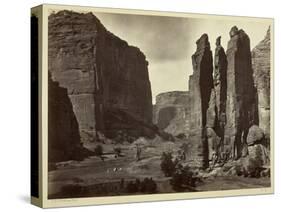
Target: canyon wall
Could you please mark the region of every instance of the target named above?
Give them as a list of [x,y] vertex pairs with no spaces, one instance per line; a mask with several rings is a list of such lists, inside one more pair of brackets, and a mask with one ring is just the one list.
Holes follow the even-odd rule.
[[270,76],[270,50],[271,46],[270,33],[270,28],[268,30],[265,37],[252,51],[252,63],[254,78],[255,85],[257,89],[258,118],[259,122],[259,126],[264,132],[266,137],[269,138],[270,132]]
[[48,66],[53,80],[59,82],[60,86],[67,89],[68,95],[72,103],[74,112],[78,122],[80,134],[83,142],[98,140],[99,133],[103,133],[109,137],[114,137],[121,131],[125,131],[133,136],[138,136],[147,133],[147,129],[137,128],[143,123],[148,125],[152,123],[152,100],[150,83],[148,73],[148,63],[144,55],[137,47],[129,46],[126,41],[122,40],[106,30],[97,18],[91,13],[84,14],[67,11],[60,11],[49,16],[49,28],[48,33],[49,39]]
[[72,104],[69,97],[67,93],[67,89],[60,87],[58,82],[54,82],[49,76],[48,85],[48,94],[49,92],[48,105],[48,158],[49,162],[57,162],[67,160],[80,160],[90,155],[89,151],[85,149],[80,141],[79,126],[75,114],[74,115]]
[[159,129],[163,130],[168,133],[175,136],[186,135],[189,123],[187,107],[189,104],[189,92],[183,91],[173,91],[171,92],[162,93],[156,96],[156,103],[154,106],[153,123],[157,125]]

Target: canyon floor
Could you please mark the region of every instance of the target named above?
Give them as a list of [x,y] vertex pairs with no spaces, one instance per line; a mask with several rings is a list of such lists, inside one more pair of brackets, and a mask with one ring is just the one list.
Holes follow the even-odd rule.
[[[120,185],[121,178],[128,182],[136,179],[152,178],[157,184],[157,193],[168,193],[175,192],[170,185],[170,178],[165,176],[161,170],[160,165],[162,152],[172,151],[174,156],[186,141],[180,140],[172,142],[168,141],[164,142],[159,138],[148,140],[142,139],[130,144],[121,144],[117,145],[109,144],[103,144],[104,155],[104,160],[96,156],[92,156],[81,161],[68,161],[55,164],[57,169],[49,171],[48,176],[48,193],[50,199],[55,198],[89,197],[100,196],[105,196],[105,194],[96,194],[96,185],[115,184]],[[210,177],[205,177],[201,183],[192,190],[188,189],[183,192],[200,191],[210,191],[236,189],[270,187],[270,177],[254,178],[250,178],[235,176],[230,176],[218,177],[212,176]],[[142,146],[141,160],[136,161],[135,154],[136,142]],[[116,158],[112,150],[116,147],[121,147],[122,156]],[[117,188],[116,191],[111,189],[111,191],[106,193],[106,196],[115,195],[126,195],[126,193],[120,193]],[[95,148],[96,144],[90,142],[86,147],[92,150]],[[88,188],[84,191],[82,190]]]

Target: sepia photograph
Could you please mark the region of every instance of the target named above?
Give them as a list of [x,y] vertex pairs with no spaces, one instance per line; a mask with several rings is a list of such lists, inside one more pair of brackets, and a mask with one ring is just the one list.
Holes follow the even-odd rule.
[[272,188],[272,133],[271,80],[273,68],[272,63],[272,20],[260,21],[264,19],[196,15],[184,16],[176,16],[135,13],[85,11],[68,9],[49,9],[47,22],[48,72],[48,175],[47,190],[48,200],[57,199],[179,193],[193,193],[266,188]]

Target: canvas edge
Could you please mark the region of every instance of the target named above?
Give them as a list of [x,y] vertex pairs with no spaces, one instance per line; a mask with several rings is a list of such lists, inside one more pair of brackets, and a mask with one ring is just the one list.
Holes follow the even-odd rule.
[[[160,201],[180,200],[206,198],[229,197],[240,196],[274,194],[274,111],[273,101],[274,87],[274,18],[247,17],[245,16],[232,16],[208,14],[182,13],[176,12],[153,11],[145,10],[110,8],[105,8],[88,6],[43,4],[33,8],[42,7],[42,47],[40,56],[42,60],[42,63],[40,71],[42,75],[40,79],[42,91],[42,100],[40,106],[42,110],[41,117],[43,122],[41,127],[42,131],[42,138],[40,150],[42,158],[39,162],[42,166],[40,170],[40,173],[42,177],[41,188],[41,207],[48,208],[82,206],[93,205],[115,204],[134,203]],[[270,107],[271,111],[271,160],[271,186],[266,188],[231,190],[182,193],[161,194],[143,195],[117,196],[103,197],[76,198],[62,199],[48,199],[47,190],[48,192],[48,182],[47,157],[48,153],[47,146],[48,118],[47,113],[48,91],[47,77],[48,69],[48,16],[51,11],[64,10],[74,10],[78,12],[109,12],[125,14],[153,15],[162,16],[185,17],[205,18],[245,20],[253,20],[261,22],[265,22],[269,24],[271,29],[271,97],[271,103]]]

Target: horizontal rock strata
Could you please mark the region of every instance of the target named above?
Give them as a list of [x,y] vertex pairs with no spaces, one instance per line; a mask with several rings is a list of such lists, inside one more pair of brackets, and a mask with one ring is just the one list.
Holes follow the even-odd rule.
[[148,73],[148,63],[144,55],[137,47],[129,46],[126,41],[120,39],[108,31],[92,13],[85,14],[68,11],[60,11],[49,16],[49,36],[49,70],[54,80],[60,83],[60,86],[66,88],[72,103],[74,112],[77,118],[81,137],[84,142],[97,140],[98,132],[105,134],[110,137],[115,137],[119,131],[126,131],[126,134],[131,134],[138,136],[143,134],[143,130],[136,128],[133,129],[131,122],[137,122],[152,123],[152,100],[150,83]]
[[81,160],[86,157],[90,155],[90,152],[83,147],[80,141],[79,128],[77,120],[73,110],[72,104],[69,97],[67,93],[67,89],[60,87],[58,82],[54,82],[49,76],[48,87],[49,98],[48,101],[48,158],[49,162],[58,162],[68,160]]
[[188,123],[189,119],[186,117],[188,116],[187,107],[189,103],[189,93],[184,91],[174,91],[158,94],[156,98],[156,103],[154,106],[153,121],[158,127],[160,129],[175,136],[186,135],[187,133],[187,129],[189,128]]

